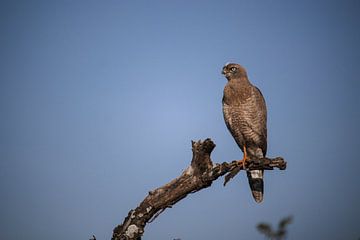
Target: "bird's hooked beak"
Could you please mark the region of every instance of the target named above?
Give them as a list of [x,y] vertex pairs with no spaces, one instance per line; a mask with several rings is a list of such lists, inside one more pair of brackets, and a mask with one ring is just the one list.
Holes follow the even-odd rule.
[[221,72],[225,77],[226,78],[228,79],[230,75],[228,70],[225,68],[223,68],[223,70]]

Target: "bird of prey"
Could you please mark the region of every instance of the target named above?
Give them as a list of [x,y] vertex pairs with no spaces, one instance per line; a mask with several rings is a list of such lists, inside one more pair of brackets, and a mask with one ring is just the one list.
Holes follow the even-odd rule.
[[[224,89],[224,93],[222,101],[224,118],[226,125],[237,144],[243,152],[243,159],[239,161],[239,164],[243,164],[245,167],[245,161],[254,157],[259,158],[265,157],[267,149],[267,113],[265,101],[262,94],[258,88],[250,83],[245,68],[238,64],[234,63],[228,63],[223,68],[222,72],[228,81]],[[251,191],[255,201],[259,203],[263,200],[263,182],[264,170],[253,170],[247,171],[247,175]]]

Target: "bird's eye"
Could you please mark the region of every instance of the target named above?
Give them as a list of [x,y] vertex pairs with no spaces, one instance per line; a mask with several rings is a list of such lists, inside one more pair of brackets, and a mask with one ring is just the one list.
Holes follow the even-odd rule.
[[234,68],[233,66],[231,69],[232,72],[235,72],[236,70],[235,66]]

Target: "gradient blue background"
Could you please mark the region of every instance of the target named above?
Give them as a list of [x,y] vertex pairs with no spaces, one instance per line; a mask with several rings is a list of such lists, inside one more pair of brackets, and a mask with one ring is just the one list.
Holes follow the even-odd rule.
[[0,238],[8,240],[27,239],[89,239],[93,233],[99,239],[110,239],[113,229],[151,190],[164,184],[179,175],[191,162],[191,141],[211,137],[217,145],[212,156],[215,162],[239,159],[242,155],[224,124],[221,107],[222,91],[227,80],[220,74],[223,65],[230,60],[246,66],[251,81],[262,90],[268,104],[268,156],[285,156],[288,163],[288,170],[265,172],[265,201],[259,205],[253,201],[243,172],[224,188],[220,179],[212,187],[187,197],[147,226],[144,239],[168,240],[178,238],[185,240],[214,239],[263,239],[254,226],[263,220],[275,224],[284,216],[294,215],[294,223],[289,226],[289,239],[357,239],[360,235],[359,141],[360,127],[359,93],[360,57],[360,1],[117,1],[1,1],[0,14]]

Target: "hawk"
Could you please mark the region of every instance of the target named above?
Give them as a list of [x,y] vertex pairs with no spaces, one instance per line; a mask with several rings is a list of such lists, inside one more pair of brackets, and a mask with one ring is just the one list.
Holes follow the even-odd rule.
[[[251,157],[260,158],[265,157],[267,149],[267,111],[264,98],[260,90],[249,81],[245,68],[238,64],[234,63],[228,63],[223,68],[222,72],[228,81],[224,89],[224,93],[222,101],[224,119],[227,127],[237,144],[243,152],[243,159],[238,162],[244,166],[246,160],[253,158]],[[253,170],[251,171],[247,171],[247,175],[252,194],[256,202],[260,203],[263,199],[263,182],[264,170]]]

